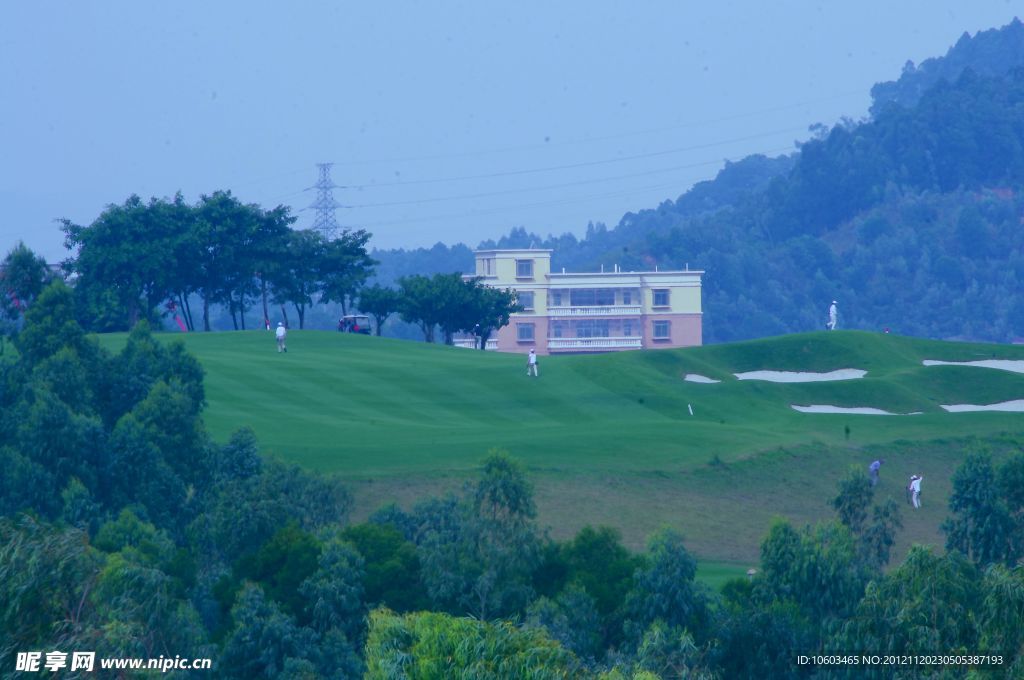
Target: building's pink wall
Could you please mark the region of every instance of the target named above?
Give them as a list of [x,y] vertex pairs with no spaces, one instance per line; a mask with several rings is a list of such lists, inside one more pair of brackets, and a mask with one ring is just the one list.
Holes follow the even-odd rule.
[[[702,314],[662,314],[660,315],[645,315],[643,323],[643,347],[653,349],[671,347],[681,347],[698,346],[702,344]],[[653,321],[667,320],[671,322],[671,338],[667,340],[653,340]]]
[[[548,316],[532,316],[530,317],[514,317],[509,324],[496,331],[492,336],[498,339],[498,351],[527,354],[531,348],[535,348],[538,355],[547,355]],[[533,343],[517,341],[516,322],[521,323],[533,323],[535,327],[535,337]]]

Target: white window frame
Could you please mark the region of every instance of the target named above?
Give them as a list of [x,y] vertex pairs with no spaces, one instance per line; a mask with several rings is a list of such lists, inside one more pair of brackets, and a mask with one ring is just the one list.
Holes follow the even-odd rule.
[[[664,341],[671,340],[671,320],[654,320],[652,323],[652,339],[656,341]],[[663,333],[659,333],[659,330],[663,330]]]
[[[516,329],[517,337],[516,335],[517,342],[534,342],[536,336],[534,323],[516,323]],[[529,337],[525,337],[524,331],[529,331]]]
[[[670,307],[670,289],[663,288],[661,289],[652,289],[652,307]],[[658,299],[660,295],[664,295],[664,301],[659,303]]]
[[[521,305],[523,309],[522,311],[529,311],[531,312],[535,310],[535,291],[517,291],[517,302]],[[529,301],[529,304],[525,303],[524,296],[528,297]]]
[[[530,279],[534,278],[534,259],[516,259],[516,278]],[[525,274],[521,272],[520,266],[527,265],[529,269],[529,272]]]

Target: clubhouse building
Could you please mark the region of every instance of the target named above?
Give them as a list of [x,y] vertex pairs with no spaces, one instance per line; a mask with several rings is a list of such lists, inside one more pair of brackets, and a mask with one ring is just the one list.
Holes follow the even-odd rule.
[[[487,350],[527,353],[533,347],[538,354],[601,352],[635,349],[656,349],[702,345],[701,270],[626,272],[615,266],[611,272],[571,273],[550,271],[551,249],[499,249],[475,251],[475,274],[465,276],[479,278],[482,284],[515,291],[524,310],[511,316],[510,323],[492,334],[487,343]],[[455,341],[460,346],[473,347],[475,339],[471,337]]]

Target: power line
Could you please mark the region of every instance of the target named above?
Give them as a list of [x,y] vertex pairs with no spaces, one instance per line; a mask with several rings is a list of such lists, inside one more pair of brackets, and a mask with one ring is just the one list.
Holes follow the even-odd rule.
[[698,150],[787,133],[805,130],[801,127],[791,128],[704,144],[620,157],[538,168],[523,169],[454,177],[425,179],[363,185],[349,185],[355,189],[367,189],[383,187],[417,185],[478,179],[487,179],[500,177],[513,176],[601,165],[655,157]]
[[[634,188],[616,192],[605,192],[572,198],[538,202],[490,209],[437,215],[396,220],[383,220],[371,222],[364,222],[360,224],[361,228],[380,226],[389,226],[449,219],[470,217],[503,213],[524,208],[531,208],[573,204],[601,198],[611,198],[631,195],[666,188],[678,187],[678,182],[671,182]],[[691,168],[719,163],[720,160],[694,164]]]
[[[334,165],[345,167],[389,163],[409,162],[450,158],[458,158],[564,146],[579,145],[688,128],[700,127],[725,121],[735,120],[793,109],[821,102],[831,101],[857,95],[864,95],[862,90],[844,92],[794,103],[696,121],[638,131],[632,131],[574,140],[521,145],[463,152],[412,157],[368,159],[342,162]],[[251,180],[235,183],[234,187],[242,187],[307,172],[307,168],[298,168]],[[391,184],[362,185],[365,186],[390,186]]]
[[455,153],[412,157],[351,161],[337,164],[342,166],[369,165],[379,163],[394,163],[466,157],[573,145],[586,144],[598,141],[606,141],[682,129],[697,127],[788,110],[819,102],[835,100],[856,95],[863,95],[863,90],[845,92],[792,104],[725,116],[638,131],[634,131],[560,142],[548,142]]
[[[428,198],[403,201],[385,202],[362,204],[354,204],[346,207],[355,209],[415,205],[456,200],[464,200],[562,188],[647,176],[669,172],[706,166],[721,163],[721,158],[711,161],[706,161],[681,165],[635,173],[555,184],[472,194]],[[767,154],[780,153],[790,149],[786,146],[758,153]]]

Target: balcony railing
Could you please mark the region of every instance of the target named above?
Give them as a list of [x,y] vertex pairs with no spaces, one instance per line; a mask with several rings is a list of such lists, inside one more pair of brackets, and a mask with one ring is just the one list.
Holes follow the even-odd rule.
[[592,337],[588,338],[550,338],[547,345],[549,350],[593,350],[616,349],[640,349],[642,345],[642,337]]
[[[463,348],[474,349],[478,349],[476,338],[455,338],[453,341],[454,346]],[[486,350],[498,350],[498,341],[494,338],[488,338],[486,346]]]
[[618,305],[616,306],[548,306],[548,313],[550,317],[580,317],[603,316],[623,316],[640,315],[643,308],[639,305]]

